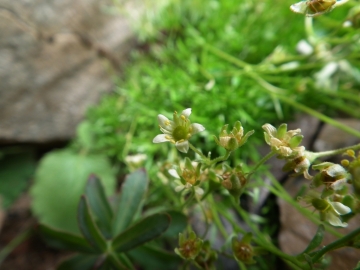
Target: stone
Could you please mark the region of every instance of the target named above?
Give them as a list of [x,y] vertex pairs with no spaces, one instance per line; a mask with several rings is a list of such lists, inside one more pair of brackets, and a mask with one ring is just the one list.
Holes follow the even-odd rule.
[[82,120],[88,107],[97,103],[102,95],[112,90],[114,86],[111,77],[118,72],[127,55],[135,43],[135,38],[128,21],[124,15],[112,15],[103,11],[113,1],[105,0],[84,0],[80,1],[64,0],[60,1],[50,0],[19,0],[15,1],[3,0],[0,9],[0,144],[11,143],[41,143],[68,140],[74,136],[77,124]]

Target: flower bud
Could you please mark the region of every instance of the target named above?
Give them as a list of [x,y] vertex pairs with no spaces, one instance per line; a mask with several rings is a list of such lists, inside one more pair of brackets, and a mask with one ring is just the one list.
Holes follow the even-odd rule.
[[232,249],[235,259],[246,264],[252,264],[256,263],[254,259],[253,258],[255,254],[254,250],[251,244],[252,235],[251,233],[247,233],[240,242],[236,237],[232,237]]
[[203,243],[201,239],[196,236],[195,232],[191,231],[188,238],[186,239],[184,234],[180,233],[179,234],[179,247],[175,249],[175,253],[177,254],[181,257],[186,260],[194,260],[198,255],[201,250]]

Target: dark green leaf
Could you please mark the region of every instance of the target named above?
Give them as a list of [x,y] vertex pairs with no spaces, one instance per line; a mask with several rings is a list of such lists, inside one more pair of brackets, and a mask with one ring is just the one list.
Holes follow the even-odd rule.
[[78,212],[78,221],[80,230],[87,241],[97,250],[101,252],[105,252],[107,248],[107,244],[105,239],[98,228],[90,211],[89,205],[85,196],[82,196],[79,203]]
[[130,250],[151,240],[159,236],[169,227],[170,221],[170,217],[166,214],[155,214],[141,220],[117,236],[114,240],[112,244],[114,250],[118,252],[124,252]]
[[4,208],[8,208],[18,197],[26,188],[28,183],[28,180],[35,170],[35,162],[34,157],[31,151],[22,151],[15,149],[11,148],[6,151],[4,155],[0,157],[0,194],[2,198],[2,204]]
[[111,238],[111,229],[113,214],[105,193],[104,189],[99,179],[95,175],[91,175],[88,180],[85,190],[85,194],[88,200],[89,204],[96,219],[98,227],[106,238]]
[[163,250],[159,248],[148,245],[144,245],[130,251],[129,255],[132,259],[140,264],[145,270],[162,269],[166,269],[168,270],[173,269],[177,269],[177,266],[183,261],[180,257],[173,252],[168,252]]
[[134,268],[131,262],[124,253],[116,253],[114,252],[107,255],[106,261],[108,264],[110,268],[106,268],[109,269],[131,269],[133,270]]
[[83,255],[79,255],[72,257],[69,259],[62,262],[57,269],[58,270],[88,270],[93,269],[94,266],[99,259],[100,259],[99,256]]
[[319,225],[318,229],[315,235],[311,241],[308,246],[301,254],[308,253],[320,245],[323,239],[325,231],[325,227],[321,224],[322,225]]
[[141,204],[142,199],[146,191],[148,184],[148,180],[146,172],[143,170],[137,170],[126,177],[126,178],[122,186],[121,195],[119,199],[119,204],[118,204],[114,222],[114,235],[116,235],[128,227],[133,219]]
[[78,235],[71,233],[55,229],[50,227],[46,225],[40,224],[38,229],[40,233],[44,238],[45,242],[51,246],[59,249],[63,249],[71,251],[83,252],[88,253],[95,253],[95,251],[84,238]]
[[169,228],[164,232],[163,236],[170,237],[178,237],[178,234],[183,231],[186,227],[188,222],[187,217],[182,213],[178,211],[172,210],[174,211],[169,211],[165,212],[169,215],[170,215],[171,221]]

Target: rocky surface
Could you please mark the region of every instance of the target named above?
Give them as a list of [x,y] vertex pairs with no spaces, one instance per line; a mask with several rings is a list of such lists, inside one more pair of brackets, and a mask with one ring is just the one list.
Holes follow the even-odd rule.
[[104,11],[112,1],[104,0],[83,0],[79,1],[65,0],[61,1],[49,0],[36,0],[32,1],[24,0],[3,0],[0,7],[0,143],[17,142],[28,142],[37,143],[67,140],[73,136],[76,126],[83,117],[88,106],[96,103],[102,94],[111,90],[113,86],[110,76],[119,70],[121,64],[134,44],[134,36],[125,17],[118,15],[111,15]]

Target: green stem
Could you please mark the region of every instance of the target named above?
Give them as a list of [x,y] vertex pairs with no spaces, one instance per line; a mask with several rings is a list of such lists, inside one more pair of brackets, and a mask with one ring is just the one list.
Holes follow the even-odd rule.
[[[271,181],[273,185],[274,186],[267,186],[268,188],[273,194],[282,199],[291,205],[299,212],[306,217],[315,224],[319,225],[324,223],[318,219],[312,212],[307,209],[303,207],[291,197],[288,193],[279,182],[275,179],[271,173],[268,173],[267,176]],[[343,235],[337,231],[332,227],[330,225],[324,224],[325,227],[327,231],[337,237],[342,237]]]
[[316,37],[313,26],[313,18],[311,17],[306,17],[305,15],[305,31],[307,35],[309,42],[313,45],[315,45],[316,41]]
[[316,254],[312,259],[312,260],[314,263],[318,261],[324,254],[333,250],[341,248],[347,246],[351,246],[352,241],[359,235],[360,235],[360,228],[359,228],[339,239],[324,247],[316,253]]
[[[217,227],[224,238],[225,239],[227,239],[228,235],[228,234],[223,224],[222,223],[217,211],[216,210],[214,207],[210,207],[210,210],[214,221]],[[211,206],[212,205],[216,205],[212,194],[208,196],[208,200]]]
[[0,252],[0,265],[1,265],[8,255],[19,245],[24,241],[29,238],[32,234],[32,230],[30,229],[28,229],[18,234],[15,238],[10,241],[10,243],[5,246]]
[[183,209],[191,202],[195,195],[195,190],[192,190],[190,196],[188,198],[180,208]]
[[218,157],[213,160],[211,160],[210,165],[216,164],[216,163],[227,160],[229,157],[231,153],[232,152],[227,150],[225,155]]
[[244,220],[250,227],[252,229],[256,236],[253,240],[262,247],[272,253],[278,256],[287,262],[289,262],[298,269],[306,269],[302,263],[300,262],[294,257],[281,251],[264,235],[250,219],[246,212],[233,200],[233,205],[237,211]]
[[248,177],[248,181],[254,172],[255,173],[257,169],[272,157],[276,154],[275,152],[271,152],[269,153],[260,160],[255,166],[249,174]]
[[207,164],[211,161],[199,150],[195,147],[189,142],[189,147],[196,153],[203,158],[204,162]]
[[353,150],[355,151],[360,149],[360,144],[356,144],[356,145],[351,146],[338,149],[334,150],[325,151],[321,152],[315,152],[317,153],[311,152],[307,152],[309,153],[312,160],[309,161],[312,161],[318,158],[327,156],[331,156],[341,154],[348,150]]
[[287,90],[272,85],[267,82],[261,78],[258,74],[252,73],[248,73],[248,75],[254,79],[262,86],[268,91],[271,93],[276,94],[276,97],[284,102],[317,118],[346,132],[360,138],[360,132],[337,121],[308,107],[301,104],[293,100],[287,96],[285,95],[286,91]]

